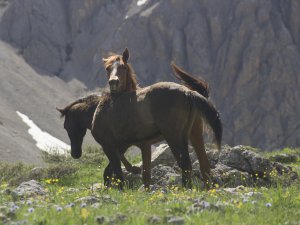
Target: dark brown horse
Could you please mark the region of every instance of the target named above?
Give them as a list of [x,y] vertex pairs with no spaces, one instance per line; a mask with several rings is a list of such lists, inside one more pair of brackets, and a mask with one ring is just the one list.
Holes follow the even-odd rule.
[[[92,117],[96,107],[101,100],[103,101],[103,96],[95,95],[91,95],[84,98],[79,99],[67,106],[63,109],[58,109],[63,117],[65,115],[65,121],[64,126],[68,132],[71,142],[71,148],[73,149],[77,146],[81,146],[82,141],[86,130],[91,128]],[[198,90],[199,93],[207,97],[208,97],[208,84],[203,80],[195,78],[182,70],[172,62],[173,71],[174,70],[177,78],[181,80],[182,83],[194,89]],[[197,143],[198,135],[194,135],[195,136],[193,145],[197,154],[198,158],[201,163],[200,168],[204,179],[208,181],[208,177],[210,170],[209,163],[205,152],[203,142],[201,137],[200,141],[200,145],[198,145],[199,141]],[[120,155],[122,161],[127,171],[134,173],[140,173],[140,168],[131,165],[126,159],[123,151]],[[144,156],[151,154],[151,142],[147,141],[139,144],[139,148],[140,147]],[[193,134],[195,134],[202,130],[202,121],[195,121],[192,129],[192,133],[189,139],[193,140]],[[143,171],[149,171],[151,162],[144,159],[143,168],[147,168],[147,164],[149,168]],[[104,177],[111,176],[110,166],[109,164],[104,173]],[[75,158],[79,158],[81,155],[73,155],[76,152],[82,152],[80,151],[72,151],[71,154]],[[147,179],[144,178],[144,183],[149,184],[150,182],[150,177]],[[79,131],[80,137],[76,138],[78,130]]]
[[[127,62],[129,58],[129,52],[127,48],[122,55],[114,55],[104,60],[104,64],[107,71],[110,92],[104,100],[99,103],[95,112],[91,131],[96,141],[100,143],[110,162],[111,169],[120,181],[120,188],[122,188],[123,178],[120,153],[125,151],[131,145],[139,145],[146,142],[151,143],[161,139],[165,139],[169,145],[178,164],[182,170],[182,176],[183,186],[191,186],[191,163],[188,151],[188,139],[190,138],[192,143],[197,142],[196,146],[203,143],[202,136],[202,128],[200,131],[193,131],[193,127],[194,123],[202,123],[203,117],[214,132],[218,147],[220,147],[222,135],[222,126],[219,114],[211,102],[198,93],[178,84],[167,82],[162,82],[143,88],[136,88],[136,80],[131,67]],[[146,153],[142,152],[143,164],[151,161],[151,151],[147,151]],[[144,165],[143,175],[145,180],[150,179],[150,168],[148,172],[148,165]],[[196,140],[195,135],[201,140],[200,142]],[[107,183],[107,177],[103,177]],[[145,182],[145,186],[150,185]]]

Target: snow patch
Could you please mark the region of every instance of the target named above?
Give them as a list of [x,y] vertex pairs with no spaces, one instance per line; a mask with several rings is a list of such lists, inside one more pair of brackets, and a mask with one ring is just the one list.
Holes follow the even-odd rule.
[[36,142],[36,146],[43,151],[45,151],[51,154],[51,153],[66,154],[69,150],[70,152],[70,146],[62,141],[54,137],[48,133],[43,131],[31,120],[26,115],[19,112],[20,111],[15,111],[18,115],[23,121],[25,123],[29,126],[28,132]]
[[148,0],[138,0],[137,2],[137,6],[141,6],[145,4],[147,1]]

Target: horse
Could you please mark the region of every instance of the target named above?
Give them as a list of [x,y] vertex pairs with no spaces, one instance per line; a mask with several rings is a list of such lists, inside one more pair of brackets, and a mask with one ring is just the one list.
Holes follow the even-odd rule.
[[[62,117],[65,117],[64,127],[65,127],[71,140],[77,140],[79,142],[71,141],[71,149],[73,149],[77,146],[81,145],[83,138],[87,129],[91,129],[91,124],[93,117],[94,112],[99,102],[103,100],[103,96],[97,95],[89,95],[89,96],[79,99],[73,102],[64,108],[62,109],[56,108],[61,114]],[[208,85],[203,79],[195,78],[181,69],[172,62],[172,67],[176,77],[185,85],[194,90],[196,90],[201,94],[207,98],[209,97]],[[194,138],[195,140],[192,144],[196,151],[198,159],[201,163],[200,164],[200,169],[204,180],[208,181],[210,171],[210,167],[203,143],[198,141]],[[150,161],[145,160],[145,156],[143,162],[143,168],[150,167],[151,161],[151,142],[147,141],[148,142],[140,143],[139,146],[144,156],[150,153]],[[141,169],[139,167],[133,166],[128,162],[124,156],[124,152],[120,153],[121,160],[125,167],[127,171],[134,173],[141,173]],[[195,122],[193,126],[192,131],[196,134],[197,131],[202,129],[202,121],[200,120]],[[143,178],[145,186],[149,186],[151,178],[146,176],[147,172],[143,174]],[[105,168],[104,177],[111,176],[109,169],[110,165]],[[71,151],[71,155],[75,158],[79,158],[80,156],[72,154],[77,151]],[[86,131],[82,131],[78,138],[75,137],[79,134],[75,134],[82,129]],[[143,171],[148,171],[151,169],[149,168]],[[193,137],[191,134],[191,140],[193,140]],[[194,135],[194,137],[198,137],[198,135]]]
[[[102,147],[104,152],[109,159],[110,167],[119,182],[119,188],[123,190],[123,184],[124,180],[121,168],[121,161],[120,152],[124,152],[131,145],[139,145],[146,142],[151,143],[161,139],[165,139],[169,146],[179,166],[182,170],[182,186],[191,188],[191,163],[188,151],[188,139],[197,146],[202,142],[202,128],[200,134],[192,130],[194,122],[204,119],[214,132],[216,143],[220,150],[222,135],[222,123],[218,112],[214,105],[207,99],[195,91],[191,90],[185,86],[170,82],[161,82],[142,88],[137,88],[136,77],[131,66],[128,62],[129,56],[129,50],[126,48],[122,55],[111,55],[110,57],[103,59],[108,78],[108,82],[110,89],[103,101],[99,103],[94,114],[91,131],[94,138]],[[151,151],[142,152],[143,163],[151,161]],[[143,176],[144,181],[150,178],[150,165],[145,165]],[[74,148],[74,154],[81,155],[80,148]],[[105,176],[105,183],[109,183],[110,178]],[[189,136],[198,135],[197,139]]]

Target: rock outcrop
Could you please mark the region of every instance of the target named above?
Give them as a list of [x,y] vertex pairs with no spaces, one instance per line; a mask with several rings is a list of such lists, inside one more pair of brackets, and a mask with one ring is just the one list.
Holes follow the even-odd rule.
[[[214,148],[208,147],[207,152],[211,167],[211,179],[212,183],[225,187],[236,187],[240,185],[247,186],[268,186],[284,180],[285,186],[298,179],[298,174],[289,167],[277,162],[273,162],[257,153],[253,151],[253,148],[239,145],[234,147],[224,146],[220,152]],[[177,165],[169,147],[165,144],[162,144],[156,148],[161,154],[152,161],[153,168],[151,172],[152,178],[153,188],[170,186],[175,185],[181,185],[181,171]],[[194,182],[202,184],[199,163],[193,150],[190,154],[193,167],[193,178]],[[126,176],[130,184],[137,184],[141,177],[140,175],[133,175],[131,174]]]
[[37,70],[56,75],[66,81],[77,79],[91,88],[105,85],[104,69],[101,64],[101,58],[111,51],[120,52],[127,46],[131,51],[131,61],[141,84],[145,85],[164,80],[172,80],[170,62],[174,60],[186,70],[196,75],[200,75],[210,83],[212,98],[220,111],[224,124],[224,142],[231,145],[242,144],[268,149],[280,148],[284,146],[300,146],[300,140],[300,96],[299,92],[300,82],[300,13],[300,3],[296,0],[255,0],[251,1],[239,0],[210,0],[170,1],[146,0],[144,4],[135,0],[128,1],[72,0],[54,0],[50,2],[45,0],[12,0],[3,2],[2,18],[0,24],[0,38],[16,47],[27,62]]

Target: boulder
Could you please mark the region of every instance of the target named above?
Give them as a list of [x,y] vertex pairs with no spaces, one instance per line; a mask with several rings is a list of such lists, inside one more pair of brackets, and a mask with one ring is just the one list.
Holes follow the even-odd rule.
[[232,148],[223,148],[219,156],[219,163],[221,163],[228,166],[236,169],[242,171],[255,175],[258,174],[258,176],[263,176],[264,173],[270,173],[272,169],[272,164],[269,160],[250,150],[247,150],[246,147],[240,145]]
[[18,200],[16,199],[21,199],[38,196],[42,196],[46,195],[46,192],[43,186],[38,182],[34,180],[32,180],[25,182],[21,183],[18,187],[11,192],[13,199]]
[[[268,186],[277,181],[277,178],[284,179],[286,185],[298,178],[297,173],[293,171],[291,167],[282,164],[277,162],[273,162],[257,153],[250,147],[240,145],[235,147],[225,146],[219,151],[210,146],[206,146],[207,155],[211,164],[211,178],[212,182],[225,187],[235,187],[240,185],[247,186],[253,186],[257,185],[262,186]],[[156,156],[153,160],[152,179],[153,184],[164,187],[166,186],[181,185],[181,170],[174,161],[174,158],[168,145],[163,144],[158,147],[159,155],[156,151]],[[201,174],[199,168],[199,163],[193,152],[191,154],[190,152],[193,169],[194,182],[199,183],[202,187]]]

